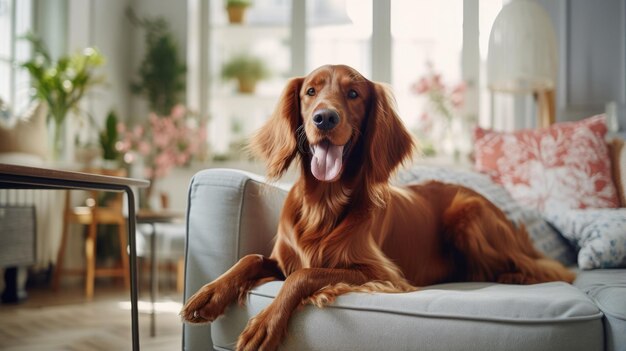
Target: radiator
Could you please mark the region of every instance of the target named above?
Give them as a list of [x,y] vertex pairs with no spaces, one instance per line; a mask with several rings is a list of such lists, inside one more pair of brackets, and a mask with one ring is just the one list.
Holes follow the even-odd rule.
[[[33,207],[35,212],[34,216],[36,220],[33,224],[35,233],[34,259],[33,261],[35,268],[47,268],[49,264],[55,262],[58,248],[60,243],[63,217],[64,191],[52,190],[34,190],[0,189],[0,207],[4,208],[9,207]],[[4,231],[0,229],[0,238],[5,235]]]
[[0,267],[33,265],[36,260],[36,219],[34,206],[0,206]]

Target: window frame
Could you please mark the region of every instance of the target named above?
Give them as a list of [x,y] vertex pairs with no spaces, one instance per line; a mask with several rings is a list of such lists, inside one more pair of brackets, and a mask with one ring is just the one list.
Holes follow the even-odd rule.
[[9,108],[12,115],[20,115],[23,111],[17,108],[26,109],[28,104],[20,104],[20,98],[18,94],[17,78],[19,70],[23,69],[19,65],[19,59],[17,56],[17,42],[23,33],[17,33],[18,23],[18,6],[24,6],[30,10],[26,27],[32,29],[34,28],[35,2],[32,0],[3,0],[10,5],[10,32],[9,36],[10,44],[10,52],[8,56],[0,55],[0,64],[9,66],[9,87],[8,96],[2,97]]

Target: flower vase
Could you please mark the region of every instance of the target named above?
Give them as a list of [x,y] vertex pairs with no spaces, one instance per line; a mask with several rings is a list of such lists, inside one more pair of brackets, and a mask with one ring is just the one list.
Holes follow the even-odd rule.
[[57,122],[53,119],[50,119],[49,124],[49,131],[52,138],[49,138],[49,143],[50,157],[52,162],[55,163],[61,162],[64,154],[64,144],[65,130],[63,122]]
[[153,184],[151,181],[151,184],[146,188],[140,189],[139,198],[139,207],[142,209],[150,210],[154,208],[153,204],[153,199],[152,201],[154,191],[153,190]]
[[458,119],[458,137],[456,143],[460,161],[469,161],[473,146],[473,126],[476,124],[472,116],[465,116]]
[[140,208],[150,210],[157,210],[161,208],[160,203],[160,196],[158,192],[158,188],[156,185],[156,178],[149,178],[150,184],[149,186],[140,190],[140,194],[139,203]]

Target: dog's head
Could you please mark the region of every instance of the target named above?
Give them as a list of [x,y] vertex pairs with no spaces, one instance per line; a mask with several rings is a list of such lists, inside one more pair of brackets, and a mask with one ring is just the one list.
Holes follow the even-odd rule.
[[335,182],[347,177],[363,175],[372,183],[386,182],[396,167],[412,154],[414,142],[396,112],[394,99],[389,89],[384,85],[367,80],[353,68],[341,65],[319,67],[304,78],[292,78],[283,92],[276,110],[268,122],[253,136],[250,146],[253,152],[267,160],[268,177],[276,179],[285,172],[296,155],[300,155],[305,172],[310,172],[319,182]]

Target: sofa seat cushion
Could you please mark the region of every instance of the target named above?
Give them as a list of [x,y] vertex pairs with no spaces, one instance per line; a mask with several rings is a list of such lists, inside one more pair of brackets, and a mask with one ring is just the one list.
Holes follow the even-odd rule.
[[[485,283],[458,283],[432,286],[416,292],[399,294],[365,293],[352,293],[341,296],[332,304],[323,309],[307,306],[295,312],[290,323],[288,335],[281,349],[288,350],[540,350],[603,350],[603,336],[602,313],[585,293],[566,283],[555,282],[526,286]],[[260,286],[250,293],[246,306],[231,306],[225,315],[212,324],[213,341],[217,349],[233,349],[237,338],[249,319],[270,304],[282,286],[282,282],[271,282]]]
[[605,329],[606,351],[621,350],[626,350],[626,269],[600,269],[602,270],[582,271],[578,272],[578,275],[574,285],[587,294],[601,310],[605,317]]

